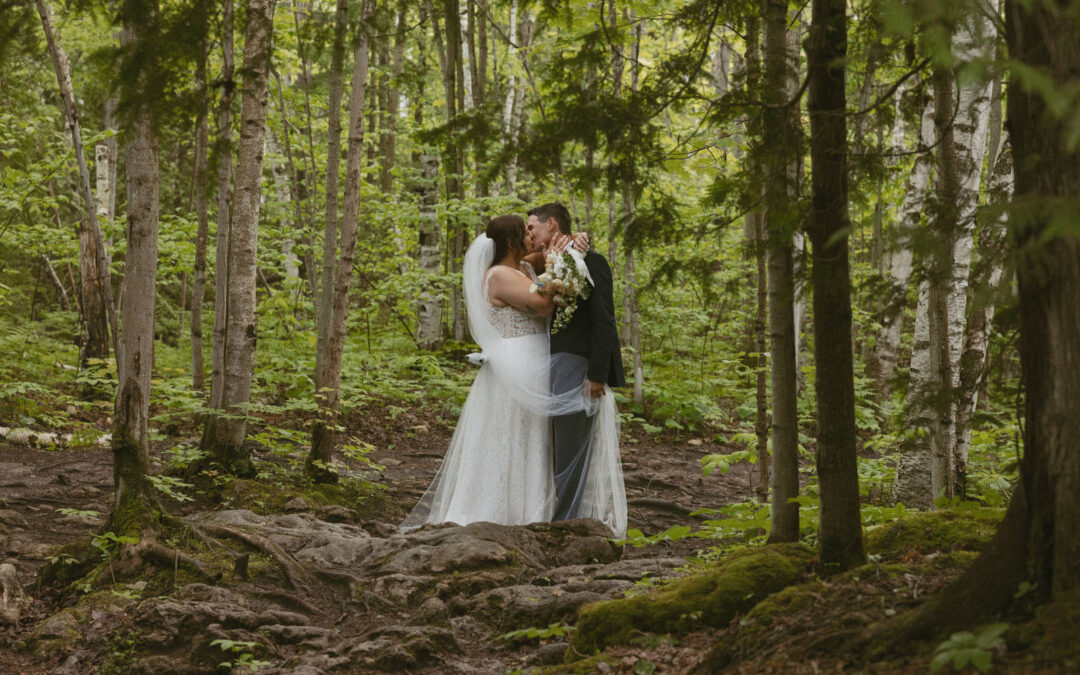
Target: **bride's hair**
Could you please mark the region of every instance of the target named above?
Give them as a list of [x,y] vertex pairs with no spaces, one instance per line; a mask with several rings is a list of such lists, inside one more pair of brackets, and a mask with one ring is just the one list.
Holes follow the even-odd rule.
[[502,260],[510,252],[523,255],[526,251],[525,240],[526,231],[524,218],[511,214],[494,217],[487,223],[486,236],[495,242],[495,247],[493,263]]

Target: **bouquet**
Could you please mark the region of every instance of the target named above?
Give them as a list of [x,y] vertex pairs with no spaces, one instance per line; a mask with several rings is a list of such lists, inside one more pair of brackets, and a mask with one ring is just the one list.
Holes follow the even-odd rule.
[[546,269],[530,287],[530,292],[551,295],[556,306],[551,332],[555,333],[568,324],[580,301],[589,298],[591,277],[580,252],[571,249],[566,251],[552,251],[546,255]]

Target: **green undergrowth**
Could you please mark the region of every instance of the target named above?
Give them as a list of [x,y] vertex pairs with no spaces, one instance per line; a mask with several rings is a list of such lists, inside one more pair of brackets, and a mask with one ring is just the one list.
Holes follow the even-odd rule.
[[655,593],[588,605],[580,611],[572,643],[578,653],[591,654],[610,645],[627,643],[635,636],[645,633],[683,633],[709,626],[718,627],[725,625],[738,613],[744,612],[769,595],[795,582],[805,575],[814,553],[810,548],[800,544],[775,544],[736,552],[702,571],[671,583]]

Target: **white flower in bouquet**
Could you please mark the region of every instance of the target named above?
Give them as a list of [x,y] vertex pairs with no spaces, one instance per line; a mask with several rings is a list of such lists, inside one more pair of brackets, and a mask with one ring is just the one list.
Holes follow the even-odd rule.
[[551,330],[554,334],[568,324],[580,300],[587,299],[589,295],[591,278],[580,253],[572,249],[568,251],[551,251],[546,258],[546,271],[537,278],[535,283],[530,286],[530,292],[551,295],[556,308]]

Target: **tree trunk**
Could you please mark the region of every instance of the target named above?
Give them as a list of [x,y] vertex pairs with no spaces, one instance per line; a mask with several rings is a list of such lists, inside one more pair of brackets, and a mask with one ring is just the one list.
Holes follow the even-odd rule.
[[[118,382],[112,438],[116,500],[109,527],[120,534],[138,533],[146,513],[153,503],[153,491],[146,477],[151,473],[149,450],[148,427],[154,343],[154,323],[156,290],[159,172],[152,106],[142,101],[133,101],[131,107],[131,139],[126,150],[127,198],[127,249],[125,257],[125,283],[121,303],[124,313],[124,324],[118,359]],[[150,39],[157,12],[156,2],[134,2],[130,0],[122,5],[121,13],[124,23],[121,39],[128,46]],[[155,76],[143,62],[137,79],[144,81]]]
[[[638,406],[644,406],[643,380],[643,360],[639,308],[637,293],[634,253],[631,247],[627,246],[624,252],[624,273],[625,277],[624,298],[628,340],[633,354],[633,401]],[[630,96],[631,100],[636,98],[639,79],[639,58],[642,29],[642,22],[636,22],[632,12],[629,17],[629,23],[633,26],[634,40],[631,47]],[[635,216],[636,196],[636,188],[633,177],[627,179],[623,187],[623,212],[624,240],[626,240],[626,232]],[[633,163],[632,157],[628,157],[627,161]]]
[[[966,499],[967,460],[972,427],[972,418],[986,371],[990,332],[995,312],[995,301],[1006,288],[1010,279],[1003,273],[1006,254],[1006,217],[1003,210],[999,218],[983,225],[979,240],[979,261],[972,267],[969,285],[974,297],[966,323],[964,348],[959,361],[959,387],[956,402],[956,441],[954,449],[955,479],[955,495]],[[1007,134],[1002,147],[997,153],[997,161],[987,188],[990,206],[1004,209],[1011,197],[1013,188],[1013,170],[1011,153]]]
[[[763,164],[765,192],[765,220],[760,243],[768,242],[768,294],[772,395],[772,453],[773,461],[770,541],[797,541],[799,534],[799,504],[789,501],[799,495],[798,465],[797,364],[795,356],[795,296],[792,237],[797,225],[797,208],[792,171],[800,143],[798,130],[790,107],[785,105],[788,94],[787,82],[797,70],[793,55],[789,52],[787,0],[764,0],[763,9],[765,43],[764,47],[763,126]],[[757,307],[763,324],[765,300],[761,298]],[[765,274],[763,268],[759,272],[759,283],[765,283]],[[758,347],[764,353],[765,344]]]
[[[205,390],[202,333],[202,309],[205,297],[207,244],[208,236],[208,212],[207,189],[208,161],[208,125],[209,103],[207,79],[208,36],[202,42],[196,68],[197,104],[194,174],[193,178],[197,222],[190,330],[192,372],[192,388],[201,393]],[[203,23],[203,30],[209,30],[209,21]]]
[[436,182],[438,173],[438,158],[433,155],[424,155],[420,158],[421,172],[421,184],[418,189],[420,223],[419,228],[419,267],[426,280],[420,295],[418,313],[417,343],[424,350],[434,350],[442,342],[442,302],[440,297],[432,291],[433,282],[438,277],[441,254],[439,230],[436,208],[438,193]]
[[238,143],[236,180],[229,234],[226,340],[224,358],[225,369],[221,405],[230,417],[213,419],[214,432],[211,449],[214,460],[228,471],[244,474],[252,470],[245,443],[247,424],[245,407],[250,401],[257,334],[256,313],[256,261],[257,229],[260,205],[263,151],[268,101],[268,77],[271,54],[273,19],[276,0],[249,0],[247,8],[248,22],[245,30],[240,139]]
[[933,164],[931,149],[934,144],[934,109],[933,98],[928,96],[922,111],[918,143],[914,165],[908,177],[895,238],[888,250],[887,257],[888,279],[883,298],[879,330],[869,366],[884,401],[889,400],[899,352],[904,314],[913,267],[912,237],[918,229],[928,191]]
[[330,468],[331,456],[335,438],[336,417],[340,402],[340,381],[348,308],[348,299],[358,227],[361,174],[363,159],[365,85],[368,74],[368,52],[369,44],[367,20],[374,8],[374,3],[369,0],[362,5],[354,60],[350,98],[349,125],[340,250],[334,283],[332,320],[326,342],[325,371],[320,378],[323,384],[319,415],[313,427],[311,450],[305,463],[305,474],[319,482],[335,482],[338,475]]
[[[446,66],[444,74],[448,123],[453,122],[464,107],[464,78],[463,47],[461,38],[460,15],[458,0],[444,0],[444,13],[446,40]],[[463,176],[464,170],[463,149],[456,138],[451,137],[447,144],[446,163],[451,172],[447,179],[447,199],[465,200]],[[465,225],[456,216],[448,216],[448,238],[450,242],[450,274],[460,273],[465,249]],[[460,341],[466,340],[466,320],[463,294],[459,284],[455,284],[451,295],[451,327],[453,340]]]
[[387,85],[387,102],[384,120],[381,128],[380,145],[383,160],[380,175],[381,191],[389,196],[393,185],[393,169],[396,163],[396,139],[397,123],[400,107],[400,80],[403,68],[406,36],[407,7],[403,2],[399,7],[396,22],[396,28],[391,65],[391,77]]
[[328,127],[325,218],[320,290],[317,306],[317,330],[315,383],[316,397],[322,396],[326,343],[333,312],[333,287],[336,264],[338,237],[338,219],[337,212],[340,157],[341,113],[341,102],[343,94],[343,74],[346,36],[348,31],[348,0],[338,0],[335,18],[335,27],[329,78]]
[[84,361],[91,358],[107,359],[110,352],[110,328],[111,332],[111,345],[114,352],[117,346],[117,317],[111,293],[111,283],[105,243],[96,214],[96,203],[92,190],[81,134],[78,110],[76,104],[67,57],[54,32],[51,9],[46,0],[35,0],[64,105],[66,122],[71,134],[79,171],[81,196],[83,200],[79,229],[82,308],[87,332],[82,357]]
[[[313,132],[310,93],[312,82],[312,71],[311,60],[307,53],[301,32],[301,12],[299,0],[293,0],[293,17],[297,43],[297,53],[300,58],[305,108],[305,132],[308,148],[306,179],[306,188],[308,200],[308,227],[304,228],[309,244],[305,253],[304,262],[307,281],[314,299],[318,299],[318,272],[315,262],[315,214],[317,210],[317,176],[315,146]],[[300,189],[299,169],[294,170],[298,207],[304,196]],[[301,227],[300,217],[296,226]]]
[[845,570],[864,562],[856,463],[852,339],[852,320],[847,234],[849,230],[845,107],[846,103],[845,64],[847,53],[847,20],[844,0],[813,0],[811,34],[806,45],[809,64],[809,108],[811,129],[812,193],[809,231],[813,253],[812,271],[817,412],[817,468],[820,487],[819,550],[826,571]]
[[[218,115],[219,130],[218,137],[218,200],[215,258],[215,286],[211,365],[211,390],[210,409],[221,409],[224,384],[224,361],[228,312],[227,294],[229,287],[229,246],[230,214],[232,199],[230,188],[232,160],[232,121],[231,117],[232,95],[234,87],[233,0],[224,0],[223,6],[221,43],[223,60],[221,79],[221,93]],[[212,414],[207,416],[207,423],[201,446],[206,449],[212,444],[215,421]]]
[[[286,225],[284,229],[287,233],[282,242],[282,249],[286,277],[292,282],[298,278],[298,260],[294,250],[296,242],[293,233],[307,230],[304,223],[300,179],[293,155],[289,122],[280,75],[274,72],[277,90],[279,110],[281,117],[287,177],[283,180],[275,167],[273,172],[283,203],[292,203],[294,208],[294,222],[292,226]],[[277,146],[276,140],[270,135],[270,142]]]

